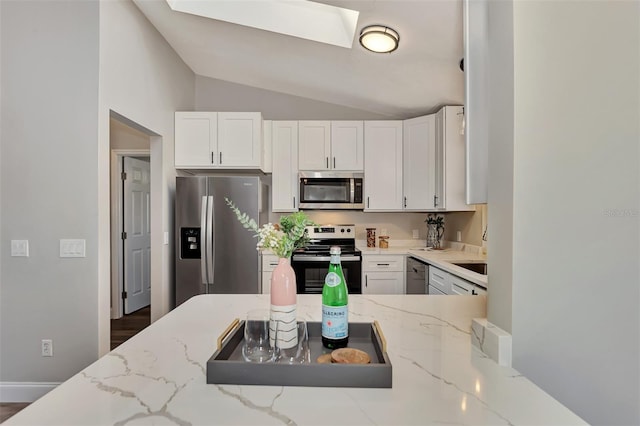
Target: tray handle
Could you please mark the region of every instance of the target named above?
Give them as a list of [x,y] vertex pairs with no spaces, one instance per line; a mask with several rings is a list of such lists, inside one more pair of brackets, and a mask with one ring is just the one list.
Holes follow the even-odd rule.
[[376,319],[373,324],[376,331],[380,338],[382,345],[382,352],[385,353],[387,352],[387,344],[386,339],[383,333],[379,323]]
[[223,332],[218,338],[217,341],[217,346],[218,352],[222,347],[222,343],[231,332],[238,326],[239,322],[239,318],[235,318],[231,323]]

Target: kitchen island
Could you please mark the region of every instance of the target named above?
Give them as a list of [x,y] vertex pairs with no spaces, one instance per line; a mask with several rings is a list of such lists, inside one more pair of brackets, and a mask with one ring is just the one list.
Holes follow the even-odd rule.
[[[6,425],[117,425],[140,424],[183,425],[356,424],[360,425],[459,424],[515,425],[520,424],[585,424],[581,419],[513,369],[499,366],[471,345],[470,327],[472,318],[485,317],[485,296],[462,296],[442,297],[425,295],[375,296],[351,295],[349,308],[350,322],[378,321],[386,337],[389,355],[393,368],[393,385],[392,389],[216,385],[206,383],[206,363],[216,349],[216,340],[234,318],[243,318],[249,309],[268,307],[269,295],[202,295],[192,298],[7,421]],[[310,321],[320,321],[320,295],[298,295],[298,315]]]

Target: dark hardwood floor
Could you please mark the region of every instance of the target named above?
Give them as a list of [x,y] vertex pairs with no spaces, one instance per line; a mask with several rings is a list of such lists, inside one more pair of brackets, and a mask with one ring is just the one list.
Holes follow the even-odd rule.
[[[145,328],[150,325],[150,305],[130,314],[126,315],[119,319],[111,320],[111,350],[112,350]],[[0,403],[0,424],[30,404],[27,402],[21,402],[17,403]]]
[[111,350],[112,350],[142,330],[150,325],[150,305],[133,313],[126,315],[119,319],[111,320]]
[[0,424],[6,420],[30,404],[31,403],[25,403],[19,402],[21,403],[0,403]]

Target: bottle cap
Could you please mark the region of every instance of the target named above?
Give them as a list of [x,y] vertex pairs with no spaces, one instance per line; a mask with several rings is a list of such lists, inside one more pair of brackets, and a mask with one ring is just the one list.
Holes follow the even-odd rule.
[[341,248],[338,246],[332,246],[330,249],[330,254],[340,254],[341,252]]

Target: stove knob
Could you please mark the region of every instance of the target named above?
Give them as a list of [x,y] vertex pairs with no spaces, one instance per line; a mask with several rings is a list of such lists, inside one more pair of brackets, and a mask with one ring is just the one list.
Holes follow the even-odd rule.
[[341,231],[343,234],[345,232],[344,228],[342,228]]
[[351,230],[349,227],[347,230],[347,233],[350,233],[351,231]]

